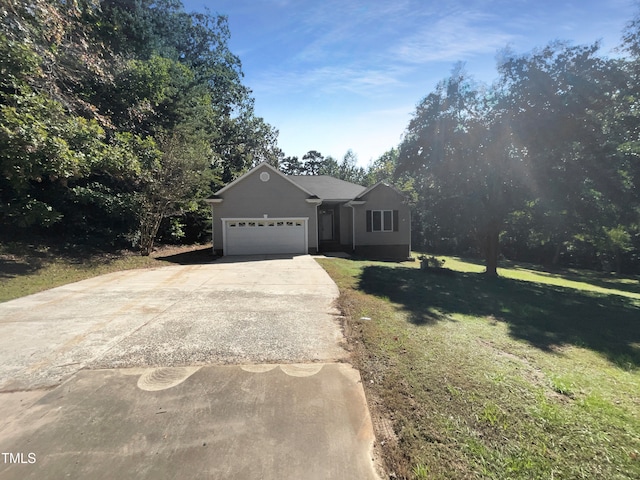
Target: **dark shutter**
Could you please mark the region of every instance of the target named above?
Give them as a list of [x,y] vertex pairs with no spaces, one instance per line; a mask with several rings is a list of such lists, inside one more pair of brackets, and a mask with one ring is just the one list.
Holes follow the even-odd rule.
[[371,232],[372,230],[372,212],[371,210],[367,210],[366,213],[366,230],[367,232]]
[[393,210],[393,231],[395,232],[399,231],[399,225],[398,210]]

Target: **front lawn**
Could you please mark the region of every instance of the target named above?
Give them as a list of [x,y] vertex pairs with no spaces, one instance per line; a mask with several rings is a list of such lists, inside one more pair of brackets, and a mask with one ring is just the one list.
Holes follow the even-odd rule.
[[640,479],[640,283],[637,278],[619,278],[574,270],[551,274],[527,265],[512,265],[499,271],[501,278],[485,278],[479,265],[449,257],[444,265],[451,271],[420,271],[418,262],[399,264],[339,259],[318,260],[337,283],[341,291],[340,302],[355,364],[360,369],[374,420],[378,441],[388,472],[397,478],[464,479],[469,478]]

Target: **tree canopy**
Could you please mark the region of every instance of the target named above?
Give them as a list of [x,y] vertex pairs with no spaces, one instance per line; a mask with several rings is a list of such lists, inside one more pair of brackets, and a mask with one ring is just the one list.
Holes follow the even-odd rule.
[[250,90],[243,85],[240,59],[228,49],[229,30],[226,17],[209,13],[187,13],[179,0],[62,0],[26,2],[7,0],[0,7],[4,27],[0,40],[0,220],[4,227],[63,235],[74,241],[107,239],[111,242],[134,241],[148,254],[160,225],[170,216],[201,208],[194,202],[263,160],[276,163],[282,154],[277,145],[277,131],[255,114]]
[[[638,57],[610,60],[599,55],[599,44],[577,46],[556,42],[522,56],[505,50],[498,65],[499,78],[490,86],[477,82],[460,66],[419,103],[400,147],[395,175],[410,173],[418,187],[422,217],[416,229],[432,250],[442,248],[459,253],[477,252],[484,254],[488,275],[497,275],[498,258],[506,252],[513,258],[557,264],[563,255],[567,263],[605,267],[614,261],[620,271],[624,258],[630,266],[638,261],[640,207],[637,194],[638,166],[635,140],[637,136],[637,88],[634,76]],[[632,53],[634,35],[627,31],[626,44]]]

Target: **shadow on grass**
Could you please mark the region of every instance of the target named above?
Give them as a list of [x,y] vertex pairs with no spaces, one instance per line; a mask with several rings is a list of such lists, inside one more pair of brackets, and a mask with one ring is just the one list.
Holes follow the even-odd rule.
[[571,271],[565,271],[567,272],[562,272],[558,275],[551,271],[550,275],[564,278],[570,280],[587,283],[604,288],[615,289],[632,293],[640,293],[640,282],[637,277],[625,276],[618,276],[614,274],[609,274],[598,272],[582,272],[578,273]]
[[450,275],[427,273],[417,269],[374,265],[364,267],[359,282],[359,288],[367,293],[388,298],[392,302],[399,304],[409,313],[411,321],[418,325],[428,325],[444,319],[451,314],[462,314],[478,316],[490,316],[509,325],[511,335],[545,351],[550,351],[559,346],[570,344],[600,352],[611,361],[624,368],[636,368],[640,366],[640,307],[638,301],[615,295],[606,295],[549,285],[502,278],[488,278],[481,274],[457,273]]
[[13,243],[0,243],[0,280],[8,280],[18,277],[36,274],[41,270],[53,264],[59,263],[91,267],[110,263],[123,256],[122,252],[105,250],[97,247],[72,245],[57,243],[46,244]]
[[[532,271],[539,275],[579,282],[588,283],[595,286],[607,289],[615,289],[632,293],[640,293],[640,277],[636,275],[619,275],[612,272],[605,272],[590,270],[577,270],[570,268],[558,266],[557,267],[547,266],[524,262],[502,259],[499,263],[499,267],[517,270],[523,270]],[[485,261],[481,259],[466,257],[452,257],[467,263],[483,267],[485,266]]]
[[42,268],[42,262],[36,259],[31,259],[28,261],[18,260],[14,259],[0,258],[0,280],[4,280],[33,273]]
[[6,280],[21,276],[32,274],[44,267],[48,260],[48,253],[31,246],[25,246],[13,244],[0,244],[0,280]]

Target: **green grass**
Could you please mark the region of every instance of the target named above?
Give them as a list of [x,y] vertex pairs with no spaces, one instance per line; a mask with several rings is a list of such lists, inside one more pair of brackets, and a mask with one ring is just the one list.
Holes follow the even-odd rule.
[[[640,478],[640,308],[637,278],[618,279],[589,272],[571,271],[549,274],[528,265],[511,265],[500,270],[501,278],[491,279],[479,274],[485,268],[458,258],[446,258],[445,266],[453,272],[427,272],[419,270],[419,262],[401,264],[335,259],[319,260],[341,289],[340,305],[346,316],[345,330],[352,346],[354,362],[361,372],[374,418],[385,417],[393,424],[395,438],[376,428],[388,469],[399,478],[490,478],[494,479],[537,478],[592,478],[625,479]],[[372,321],[360,321],[360,317],[371,317]]]
[[[636,299],[640,299],[640,280],[636,277],[622,277],[611,274],[572,269],[564,269],[557,273],[545,272],[534,266],[505,261],[506,268],[497,268],[500,277],[571,288],[584,291],[625,296]],[[464,260],[458,257],[444,256],[438,256],[437,258],[445,260],[444,267],[457,272],[474,273],[483,273],[485,269],[484,265],[476,261]]]
[[6,301],[42,291],[51,288],[112,272],[138,268],[148,268],[169,265],[173,262],[189,261],[193,257],[206,257],[210,260],[210,246],[196,250],[192,247],[166,249],[146,258],[128,251],[111,253],[80,250],[63,250],[50,247],[10,243],[0,244],[0,302]]

